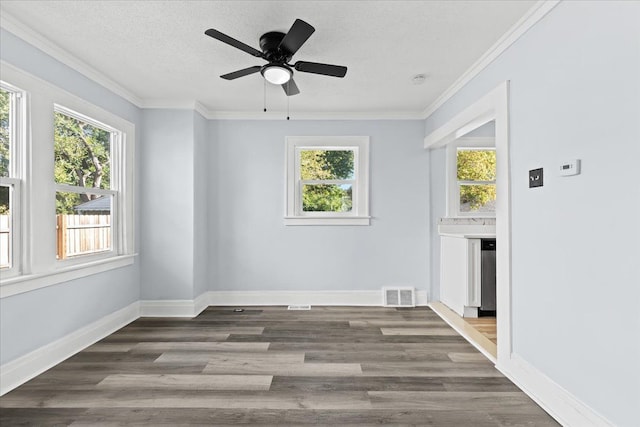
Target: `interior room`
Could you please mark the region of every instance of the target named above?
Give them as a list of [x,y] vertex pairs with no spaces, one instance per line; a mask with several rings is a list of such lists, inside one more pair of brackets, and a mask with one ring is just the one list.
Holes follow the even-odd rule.
[[[141,1],[1,1],[0,14],[0,425],[266,425],[635,426],[640,395],[640,277],[637,266],[640,255],[640,192],[634,178],[640,156],[640,1]],[[630,219],[616,218],[615,206],[624,206]]]

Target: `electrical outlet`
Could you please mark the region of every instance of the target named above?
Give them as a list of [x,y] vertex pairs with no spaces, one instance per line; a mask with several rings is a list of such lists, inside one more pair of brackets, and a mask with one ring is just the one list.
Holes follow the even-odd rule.
[[543,186],[543,168],[539,168],[539,169],[530,170],[529,173],[529,188],[539,187]]

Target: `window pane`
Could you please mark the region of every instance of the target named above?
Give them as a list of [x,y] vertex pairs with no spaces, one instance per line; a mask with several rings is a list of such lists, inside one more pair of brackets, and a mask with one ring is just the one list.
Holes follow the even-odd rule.
[[55,165],[54,173],[56,183],[67,184],[76,186],[106,189],[110,189],[110,132],[94,126],[77,119],[55,111],[54,147]]
[[9,177],[10,145],[10,122],[11,100],[11,94],[8,92],[0,89],[0,177]]
[[301,179],[306,180],[323,180],[346,179],[354,179],[354,150],[302,150],[300,153],[300,169]]
[[57,258],[62,259],[111,250],[111,197],[85,193],[56,192],[57,243]]
[[490,185],[460,185],[460,212],[495,212],[496,190],[495,183]]
[[496,177],[496,155],[495,150],[472,150],[458,149],[457,154],[457,179],[463,181],[495,181]]
[[352,185],[348,184],[343,185],[327,184],[305,184],[302,189],[303,207],[303,212],[350,212],[352,209]]
[[11,267],[11,250],[12,236],[10,210],[11,196],[11,186],[1,185],[0,188],[0,269],[7,269]]

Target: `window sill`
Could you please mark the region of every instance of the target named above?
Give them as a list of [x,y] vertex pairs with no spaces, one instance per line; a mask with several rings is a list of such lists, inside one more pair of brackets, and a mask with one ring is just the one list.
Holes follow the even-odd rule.
[[45,273],[23,275],[0,281],[0,299],[23,293],[95,274],[130,265],[133,265],[136,254],[113,257],[78,265],[71,266]]
[[284,226],[318,226],[316,225],[324,226],[328,225],[333,226],[351,226],[355,225],[360,226],[369,226],[371,217],[367,216],[351,217],[301,217],[284,217]]

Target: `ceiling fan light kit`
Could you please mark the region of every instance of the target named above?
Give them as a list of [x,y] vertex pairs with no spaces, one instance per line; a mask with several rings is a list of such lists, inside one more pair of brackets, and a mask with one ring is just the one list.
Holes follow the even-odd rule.
[[270,64],[263,66],[261,70],[261,73],[267,82],[277,85],[281,85],[287,83],[292,77],[293,72],[288,66],[284,65],[274,64],[270,63]]
[[310,73],[342,78],[346,75],[347,67],[343,66],[303,61],[297,61],[294,65],[290,63],[292,57],[315,31],[314,27],[300,19],[296,19],[288,33],[274,32],[267,32],[260,37],[259,44],[262,51],[256,49],[229,36],[215,29],[209,29],[204,33],[211,37],[256,57],[266,60],[268,64],[261,66],[257,65],[219,76],[226,80],[232,80],[259,72],[267,82],[281,86],[288,97],[301,93],[298,88],[293,78],[294,71]]

